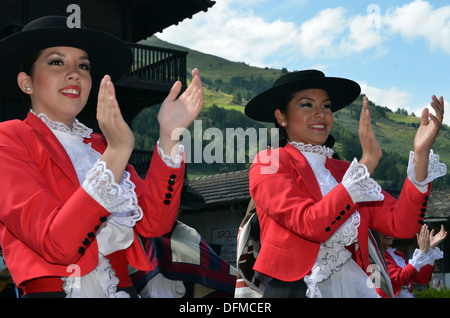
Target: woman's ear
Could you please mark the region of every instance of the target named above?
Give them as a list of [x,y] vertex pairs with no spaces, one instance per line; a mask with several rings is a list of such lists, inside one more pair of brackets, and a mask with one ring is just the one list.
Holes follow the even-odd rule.
[[276,109],[274,112],[275,117],[279,125],[283,127],[286,127],[287,124],[286,115],[281,112],[280,109]]
[[20,72],[17,77],[17,80],[19,87],[25,94],[30,95],[32,94],[33,90],[31,83],[31,78],[24,72]]

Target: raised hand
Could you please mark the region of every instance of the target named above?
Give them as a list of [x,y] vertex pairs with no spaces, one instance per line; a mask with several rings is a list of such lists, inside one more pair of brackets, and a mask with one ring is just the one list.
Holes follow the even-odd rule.
[[107,147],[102,157],[102,159],[113,173],[117,183],[121,180],[124,170],[134,147],[134,136],[131,130],[123,118],[116,98],[114,86],[109,75],[106,75],[101,82],[98,96],[97,107],[97,119],[100,128],[107,141]]
[[414,157],[416,180],[420,182],[426,179],[427,175],[429,153],[434,142],[442,125],[444,113],[444,100],[442,96],[438,99],[434,94],[432,97],[431,107],[435,110],[436,115],[431,114],[427,108],[424,109],[421,116],[421,122],[416,134],[414,141]]
[[444,227],[442,224],[440,230],[435,236],[434,233],[434,229],[431,230],[430,237],[430,248],[433,248],[438,247],[441,242],[445,239],[447,235],[447,231],[445,231]]
[[372,174],[377,166],[382,155],[382,151],[371,124],[371,119],[369,107],[369,102],[366,96],[363,99],[363,106],[361,112],[358,132],[363,153],[360,162],[366,166],[370,174]]
[[192,74],[193,79],[191,83],[185,91],[177,98],[181,90],[182,84],[178,81],[174,84],[171,90],[161,106],[158,116],[158,120],[160,127],[160,146],[165,154],[172,154],[172,159],[176,153],[176,146],[182,133],[194,120],[198,115],[202,108],[204,103],[203,96],[203,89],[198,69],[193,69]]
[[430,247],[430,236],[429,232],[428,227],[425,223],[421,228],[420,232],[417,234],[416,234],[418,245],[420,250],[425,254],[427,253]]

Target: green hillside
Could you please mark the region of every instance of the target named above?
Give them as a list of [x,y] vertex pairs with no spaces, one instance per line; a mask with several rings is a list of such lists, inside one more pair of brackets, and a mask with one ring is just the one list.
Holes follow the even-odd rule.
[[187,68],[189,72],[194,68],[198,68],[202,77],[212,81],[219,79],[228,82],[232,76],[242,76],[248,79],[252,77],[256,78],[256,77],[261,76],[272,81],[272,82],[280,76],[280,70],[258,68],[250,66],[242,62],[234,62],[215,56],[203,53],[180,46],[171,44],[163,41],[154,36],[152,37],[140,42],[142,44],[190,52],[187,56]]
[[[149,45],[187,51],[187,67],[188,71],[196,67],[200,70],[205,89],[205,106],[199,117],[203,125],[203,130],[212,127],[219,128],[225,136],[225,128],[233,128],[264,127],[271,128],[272,124],[264,124],[251,120],[243,114],[244,106],[247,100],[259,92],[271,86],[274,80],[283,74],[287,70],[268,69],[253,67],[241,62],[233,62],[214,56],[167,43],[153,36],[142,43]],[[405,177],[409,151],[412,150],[414,137],[420,121],[418,117],[405,115],[403,110],[393,112],[387,108],[372,103],[371,113],[374,129],[383,150],[383,156],[374,176],[381,184],[394,190],[399,188]],[[332,132],[337,141],[334,148],[343,159],[350,160],[354,157],[360,158],[360,151],[357,132],[362,101],[362,96],[351,105],[335,113],[335,122]],[[142,112],[133,123],[133,130],[136,136],[137,148],[146,149],[153,146],[157,135],[157,129],[149,130],[155,123],[158,107],[150,107]],[[206,163],[199,164],[193,163],[189,165],[189,176],[195,176],[246,168],[250,165],[246,164]],[[450,168],[450,128],[444,125],[433,148],[435,152],[441,156],[441,160]],[[449,174],[440,181],[434,184],[439,187],[445,187],[450,186],[450,178]],[[209,141],[204,141],[203,146],[208,145]]]

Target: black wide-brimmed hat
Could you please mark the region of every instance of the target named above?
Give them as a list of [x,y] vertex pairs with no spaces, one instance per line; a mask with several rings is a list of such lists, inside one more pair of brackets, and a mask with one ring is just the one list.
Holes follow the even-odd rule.
[[78,28],[69,28],[67,24],[67,17],[61,16],[45,16],[32,21],[25,26],[22,31],[0,40],[0,84],[1,94],[16,96],[20,96],[21,92],[17,83],[17,76],[21,69],[21,64],[32,54],[41,50],[52,47],[63,46],[79,48],[87,52],[91,66],[91,73],[93,89],[97,88],[102,77],[107,74],[110,75],[113,81],[117,81],[126,73],[131,70],[131,64],[133,60],[133,55],[129,46],[122,40],[110,34],[100,31],[89,29],[82,25]]
[[256,120],[266,122],[274,122],[275,119],[274,112],[279,106],[279,101],[298,91],[316,88],[326,90],[331,100],[331,110],[334,112],[350,104],[360,95],[361,89],[358,83],[348,79],[333,77],[326,77],[323,72],[316,70],[305,70],[301,71],[293,72],[284,75],[275,81],[273,87],[261,93],[248,102],[245,108],[245,114],[249,117]]

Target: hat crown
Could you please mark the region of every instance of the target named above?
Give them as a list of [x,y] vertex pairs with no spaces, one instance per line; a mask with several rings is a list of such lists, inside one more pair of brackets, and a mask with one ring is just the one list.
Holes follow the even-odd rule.
[[[30,31],[43,29],[64,28],[68,28],[67,21],[68,18],[63,16],[46,16],[39,18],[32,21],[25,25],[22,31]],[[84,27],[81,23],[81,28],[85,28]]]
[[297,82],[302,80],[311,79],[324,78],[325,76],[326,75],[322,72],[317,70],[301,70],[303,71],[292,72],[284,75],[275,81],[273,87],[276,87],[281,85],[288,84],[293,82]]

